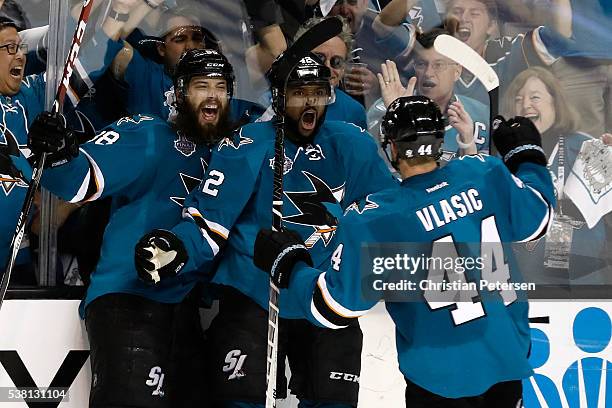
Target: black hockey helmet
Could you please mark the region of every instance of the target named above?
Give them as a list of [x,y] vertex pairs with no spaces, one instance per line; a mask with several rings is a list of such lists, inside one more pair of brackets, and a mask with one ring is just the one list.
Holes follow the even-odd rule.
[[330,96],[328,103],[332,103],[335,98],[333,87],[331,85],[331,70],[313,53],[311,52],[306,56],[302,58],[288,74],[284,68],[286,65],[284,53],[276,58],[271,67],[266,74],[270,84],[273,108],[277,114],[283,114],[285,110],[285,104],[286,88],[292,85],[313,84],[323,84],[327,89]]
[[425,96],[410,96],[398,98],[390,104],[382,120],[381,127],[381,144],[384,150],[392,142],[397,145],[401,158],[430,157],[438,160],[442,153],[442,144],[445,133],[446,122],[437,104]]
[[187,90],[190,81],[193,76],[203,76],[224,78],[227,83],[227,91],[230,98],[233,96],[235,78],[233,68],[229,61],[223,54],[216,50],[210,49],[191,49],[183,53],[175,69],[173,78],[176,96],[177,108],[183,103]]

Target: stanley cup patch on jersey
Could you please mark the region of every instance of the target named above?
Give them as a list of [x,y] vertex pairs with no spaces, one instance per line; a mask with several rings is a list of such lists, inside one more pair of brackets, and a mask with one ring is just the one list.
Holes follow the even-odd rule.
[[301,172],[308,179],[314,190],[293,192],[286,191],[285,194],[299,212],[299,214],[283,217],[283,221],[295,224],[312,227],[314,231],[305,241],[305,245],[309,248],[313,247],[321,238],[326,247],[334,236],[339,221],[329,212],[324,203],[337,204],[343,199],[345,184],[335,188],[331,188],[322,180],[316,176],[306,171]]
[[174,143],[175,149],[185,156],[188,157],[194,153],[196,149],[196,144],[188,139],[180,130],[177,134],[177,138]]
[[[283,175],[285,175],[291,171],[293,167],[293,160],[285,155],[284,157],[283,170]],[[275,158],[271,158],[270,160],[269,158],[269,165],[274,171],[275,159]]]

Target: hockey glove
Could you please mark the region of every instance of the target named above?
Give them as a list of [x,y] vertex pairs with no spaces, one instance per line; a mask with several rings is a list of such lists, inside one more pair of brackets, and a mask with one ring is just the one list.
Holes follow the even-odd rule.
[[288,288],[291,273],[293,268],[298,261],[302,261],[311,266],[314,266],[312,260],[303,240],[297,232],[292,230],[285,230],[280,232],[276,232],[269,229],[261,229],[256,238],[254,249],[254,262],[255,266],[269,273],[273,282],[280,288]]
[[38,115],[31,126],[28,135],[28,145],[34,155],[39,156],[44,153],[47,153],[45,164],[45,168],[54,167],[67,163],[78,155],[79,144],[76,135],[71,130],[66,127],[66,118],[61,114],[56,114],[46,111]]
[[135,250],[135,265],[140,279],[146,283],[155,285],[159,283],[162,279],[176,276],[183,267],[188,262],[188,256],[183,243],[176,235],[169,231],[160,229],[155,229],[142,237],[136,245]]
[[541,135],[531,120],[518,116],[507,121],[501,116],[497,116],[493,122],[493,140],[495,145],[508,169],[513,173],[517,171],[520,164],[525,162],[529,162],[545,166],[547,165],[546,156],[542,147]]

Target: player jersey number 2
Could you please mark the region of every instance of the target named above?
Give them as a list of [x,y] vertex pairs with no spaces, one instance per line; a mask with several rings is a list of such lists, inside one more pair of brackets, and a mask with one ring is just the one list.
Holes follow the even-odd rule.
[[[440,262],[430,262],[427,279],[429,283],[433,284],[433,290],[424,290],[424,297],[432,311],[444,308],[449,308],[454,325],[460,325],[486,315],[477,289],[466,289],[468,283],[465,274],[454,270],[447,270],[442,267]],[[480,256],[482,264],[481,280],[491,283],[507,283],[510,279],[510,271],[505,259],[503,248],[494,215],[481,220],[481,235]],[[450,256],[455,259],[459,258],[452,236],[448,235],[433,242],[431,260],[444,259]],[[512,289],[506,289],[499,292],[506,306],[514,302],[517,298],[516,291]],[[435,283],[456,282],[462,289],[439,290]],[[481,287],[479,281],[475,288]]]
[[218,189],[216,187],[220,186],[224,181],[225,177],[223,173],[217,170],[211,170],[209,173],[209,178],[205,180],[204,185],[202,189],[202,192],[210,195],[216,197],[218,193]]

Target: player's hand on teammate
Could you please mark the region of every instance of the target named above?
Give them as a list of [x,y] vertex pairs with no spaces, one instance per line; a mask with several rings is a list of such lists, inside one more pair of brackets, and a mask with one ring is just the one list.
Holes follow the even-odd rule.
[[384,104],[386,108],[395,100],[400,97],[409,96],[413,96],[416,83],[416,77],[412,77],[409,81],[406,87],[402,85],[398,70],[395,62],[386,59],[386,62],[381,64],[381,73],[377,74],[379,84]]
[[531,120],[518,116],[506,121],[502,116],[496,116],[493,122],[493,132],[492,137],[496,147],[502,157],[503,161],[511,172],[515,173],[521,163],[529,162],[545,166],[547,165],[546,156],[542,148],[542,140],[539,132]]
[[39,114],[31,125],[28,135],[28,146],[35,155],[39,156],[44,153],[47,153],[45,164],[45,168],[58,166],[66,163],[78,156],[79,149],[79,145],[77,137],[73,131],[67,128],[65,117],[59,113],[53,113],[46,111]]
[[269,273],[273,282],[280,288],[288,288],[291,273],[296,263],[300,261],[304,262],[309,265],[314,266],[312,260],[303,240],[297,232],[292,230],[285,230],[280,232],[276,232],[269,229],[261,229],[257,235],[254,247],[254,261],[255,266]]
[[176,276],[183,267],[188,262],[188,256],[183,243],[175,234],[167,230],[155,229],[141,238],[136,245],[135,250],[135,265],[140,279],[146,283],[155,285],[160,283],[163,279]]

